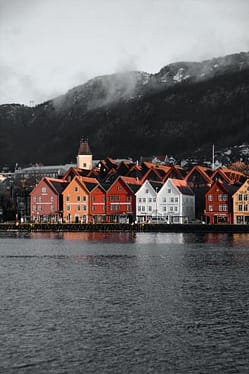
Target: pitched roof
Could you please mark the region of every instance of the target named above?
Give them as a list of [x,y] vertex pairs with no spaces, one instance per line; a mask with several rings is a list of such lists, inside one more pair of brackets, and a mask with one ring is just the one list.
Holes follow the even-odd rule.
[[80,142],[79,150],[78,151],[78,155],[92,155],[92,153],[89,146],[88,141],[88,139],[86,139],[82,138]]
[[169,178],[169,179],[180,192],[185,195],[194,195],[194,193],[192,189],[190,187],[185,180],[179,179]]
[[99,183],[97,179],[96,178],[88,177],[77,177],[78,180],[83,184],[84,184],[88,191],[91,192],[98,184],[99,186]]
[[64,190],[67,187],[68,183],[67,181],[63,179],[59,179],[47,177],[45,177],[44,180],[57,194],[61,194]]
[[191,175],[196,171],[205,179],[207,183],[212,183],[212,179],[210,177],[207,172],[211,169],[209,168],[197,165],[193,166],[195,167],[192,167],[185,177],[185,178],[183,179],[188,180]]

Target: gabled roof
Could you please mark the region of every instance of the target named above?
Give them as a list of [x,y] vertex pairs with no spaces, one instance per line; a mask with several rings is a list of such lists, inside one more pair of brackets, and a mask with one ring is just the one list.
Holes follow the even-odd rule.
[[88,177],[76,177],[78,181],[79,180],[81,184],[85,184],[84,185],[90,193],[97,185],[98,187],[99,183],[97,179],[96,178]]
[[196,172],[200,174],[204,179],[206,182],[207,183],[211,184],[212,183],[212,179],[210,177],[207,173],[210,169],[210,168],[205,167],[197,165],[193,166],[195,167],[192,167],[185,177],[184,180],[188,181],[188,180],[193,173]]
[[224,171],[223,168],[219,168],[215,170],[211,176],[212,180],[215,181],[220,179],[223,180],[228,183],[232,183],[232,181],[229,177]]
[[158,179],[158,181],[162,181],[163,178],[161,174],[160,175],[160,170],[158,170],[154,168],[149,168],[151,169],[148,169],[146,173],[145,173],[141,179],[142,183],[143,182],[146,180],[154,180]]
[[192,189],[190,187],[185,180],[181,179],[177,179],[169,178],[169,181],[171,181],[173,185],[177,188],[179,192],[185,195],[194,195],[194,193]]
[[226,191],[228,195],[231,196],[240,188],[240,185],[233,184],[229,184],[221,180],[216,180],[218,181],[213,182],[212,186],[210,187],[209,191],[207,191],[206,195],[210,194],[210,190],[214,190],[212,189],[216,187],[216,186],[223,190],[225,193]]
[[131,192],[135,193],[140,187],[142,184],[142,182],[136,178],[131,177],[119,176],[112,184],[107,187],[106,185],[106,190],[108,191],[113,185],[115,183],[119,180],[123,181],[131,191]]
[[128,177],[120,177],[131,190],[134,193],[138,192],[137,191],[140,187],[142,183],[141,181],[136,178]]
[[153,181],[149,181],[149,182],[155,191],[155,192],[159,192],[162,187],[163,187],[163,183],[161,182]]
[[68,183],[66,180],[53,178],[47,177],[46,177],[42,179],[45,181],[43,182],[47,183],[54,192],[59,195],[63,192],[66,187],[67,187]]
[[225,168],[222,168],[223,173],[228,176],[232,183],[243,183],[247,178],[247,176],[242,172],[235,170],[227,168],[223,167]]

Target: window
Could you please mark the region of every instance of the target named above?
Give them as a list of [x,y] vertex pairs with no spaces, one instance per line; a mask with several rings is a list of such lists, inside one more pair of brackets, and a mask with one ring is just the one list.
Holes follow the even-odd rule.
[[242,194],[239,194],[238,196],[238,200],[241,201],[242,201]]
[[86,205],[83,205],[82,208],[83,211],[86,211]]
[[223,200],[223,196],[224,195],[220,194],[218,196],[218,201],[222,201]]
[[170,210],[172,213],[173,211],[173,207],[171,205]]
[[96,206],[94,204],[92,207],[93,212],[94,211],[96,210]]
[[146,198],[143,198],[143,202],[146,202]]
[[51,205],[51,212],[55,211],[54,210],[54,205]]
[[211,213],[213,210],[213,205],[209,205],[208,208],[208,209]]
[[74,188],[74,192],[78,192],[78,187],[76,185]]
[[86,196],[82,196],[82,201],[86,201]]
[[163,197],[162,200],[162,202],[166,202],[166,197]]
[[138,206],[138,210],[140,213],[141,209],[141,206]]
[[79,206],[81,205],[77,205],[77,209],[79,212],[81,207]]
[[149,193],[149,190],[147,189],[146,188],[145,193]]
[[228,195],[227,194],[223,194],[223,201],[227,201],[228,199]]
[[175,202],[178,202],[178,197],[175,197]]
[[112,204],[111,206],[111,210],[114,211],[120,210],[119,209],[119,205],[117,204]]
[[239,205],[238,208],[239,211],[243,211],[243,205]]
[[247,201],[248,199],[248,195],[246,194],[244,194],[244,201]]
[[83,167],[86,167],[88,165],[85,163],[83,163]]
[[127,211],[130,211],[131,209],[131,205],[129,204],[127,204]]
[[178,208],[176,205],[174,208],[175,213],[176,211],[177,213]]
[[248,205],[244,205],[244,211],[248,211]]
[[170,202],[174,202],[174,198],[172,196],[170,199]]
[[110,201],[119,201],[119,195],[111,195],[110,197]]
[[156,202],[156,198],[153,198],[153,202]]
[[35,197],[34,195],[33,200],[35,203],[37,199],[36,200],[36,196]]
[[148,211],[152,211],[152,206],[148,206]]
[[223,211],[223,205],[219,205],[218,209],[219,211]]
[[92,202],[95,202],[96,200],[95,196],[92,196]]
[[54,200],[54,196],[51,196],[50,199],[51,202],[55,201]]
[[66,201],[70,201],[70,196],[68,194],[66,197]]
[[168,189],[168,193],[171,193],[171,189]]
[[167,210],[167,209],[164,205],[163,210],[165,213]]
[[142,206],[142,210],[144,213],[145,209],[145,206]]
[[131,196],[129,195],[127,196],[126,197],[126,201],[131,201]]
[[209,195],[208,196],[208,201],[213,201],[213,195],[211,194]]
[[77,195],[77,201],[79,202],[81,200],[79,195],[78,197]]
[[66,208],[67,211],[70,211],[70,205],[67,205]]
[[148,198],[148,202],[152,202],[152,198]]
[[228,205],[224,204],[223,207],[223,211],[228,211]]
[[36,211],[36,205],[33,205],[32,208],[33,211]]
[[122,191],[122,186],[118,185],[117,188],[118,191]]
[[47,192],[47,188],[46,187],[42,187],[41,190],[42,193],[46,193]]
[[142,199],[140,198],[139,197],[138,202],[142,202]]

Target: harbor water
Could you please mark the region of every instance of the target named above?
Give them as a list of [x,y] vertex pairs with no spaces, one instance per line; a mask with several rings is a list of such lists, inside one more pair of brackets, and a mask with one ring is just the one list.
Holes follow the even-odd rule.
[[249,373],[249,234],[192,234],[171,233],[97,232],[53,233],[0,233],[0,280],[1,319],[0,373],[54,373],[85,373],[126,373],[188,373]]

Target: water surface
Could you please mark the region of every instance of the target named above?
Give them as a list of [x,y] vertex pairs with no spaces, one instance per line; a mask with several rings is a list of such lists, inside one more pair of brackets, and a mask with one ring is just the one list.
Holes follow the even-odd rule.
[[1,324],[0,373],[170,373],[247,373],[249,365],[248,319],[249,315],[249,261],[248,234],[207,234],[133,233],[54,233],[8,234],[0,233],[0,276]]

